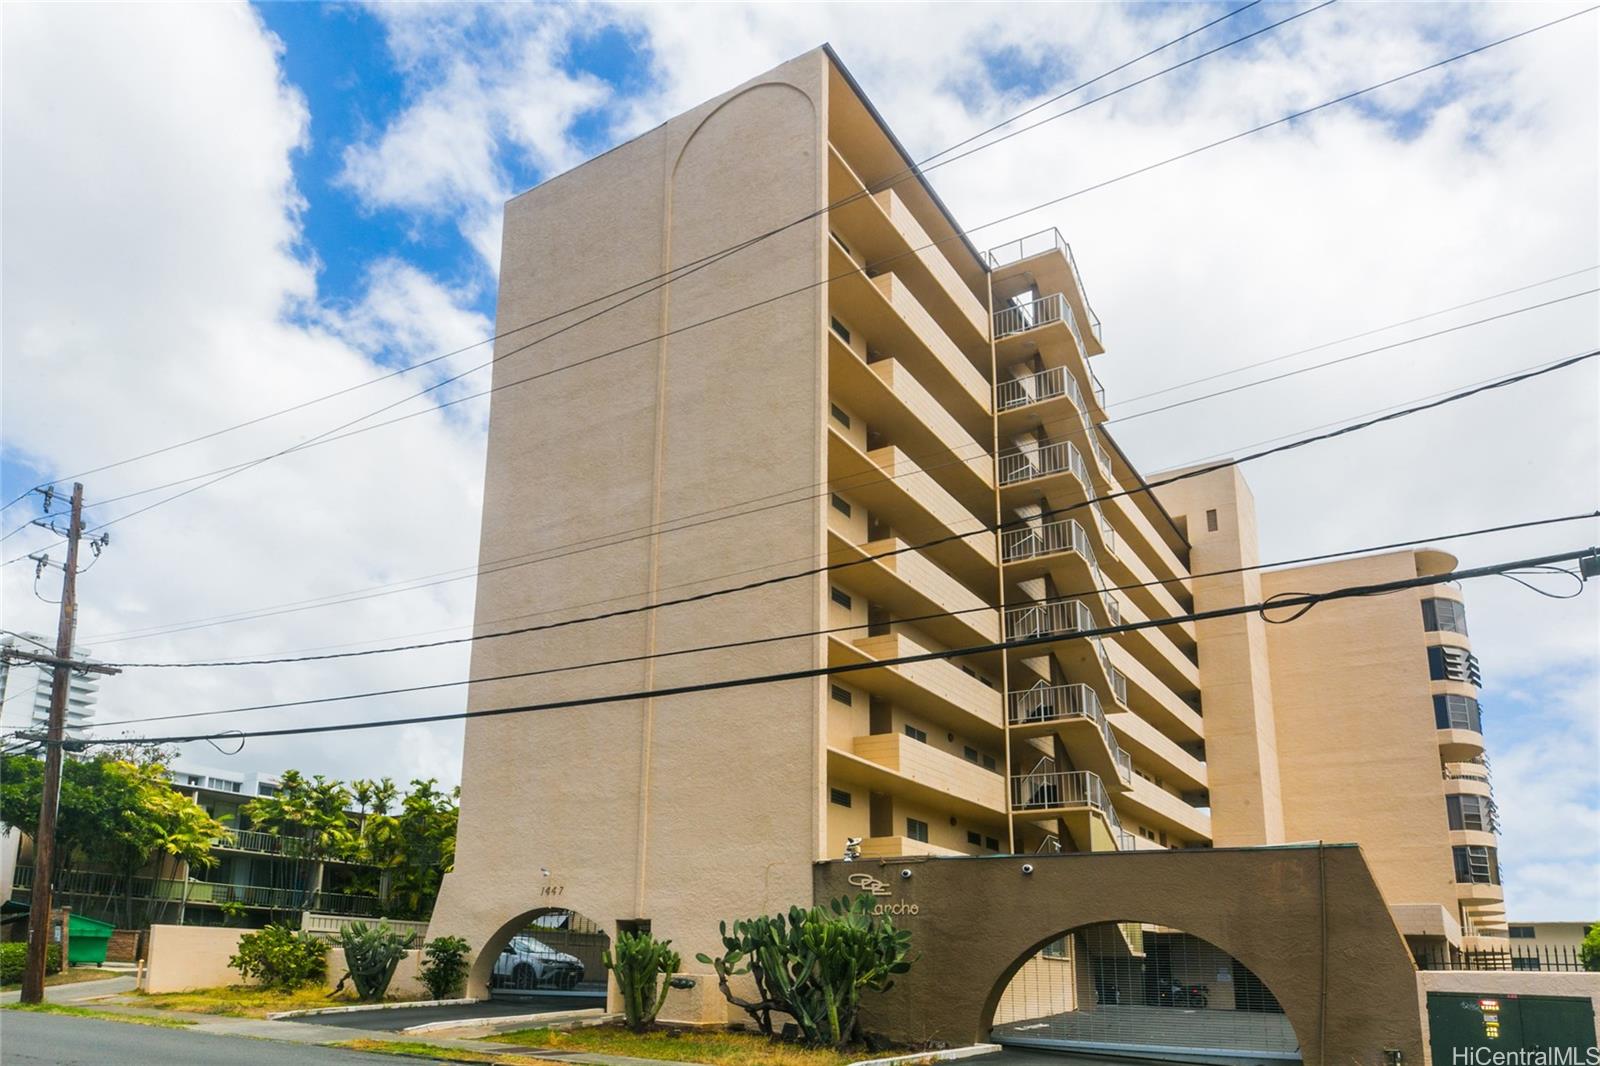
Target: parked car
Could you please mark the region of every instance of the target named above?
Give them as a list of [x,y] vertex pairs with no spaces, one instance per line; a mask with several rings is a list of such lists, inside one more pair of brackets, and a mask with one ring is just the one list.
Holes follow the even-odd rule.
[[558,951],[532,936],[520,935],[513,937],[500,954],[492,971],[494,987],[524,990],[543,988],[571,989],[583,980],[585,969],[582,961],[573,955]]

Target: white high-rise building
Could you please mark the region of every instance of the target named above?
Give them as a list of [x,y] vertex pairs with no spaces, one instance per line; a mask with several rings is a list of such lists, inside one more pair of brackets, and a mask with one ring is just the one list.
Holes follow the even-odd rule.
[[[27,729],[45,730],[48,726],[53,685],[53,667],[40,663],[0,661],[0,730]],[[72,673],[69,677],[66,730],[68,736],[77,736],[91,724],[98,695],[99,679],[97,675]],[[54,654],[54,646],[39,634],[22,633],[0,636],[0,648],[10,648],[42,654]],[[74,648],[74,659],[88,659],[87,649]]]

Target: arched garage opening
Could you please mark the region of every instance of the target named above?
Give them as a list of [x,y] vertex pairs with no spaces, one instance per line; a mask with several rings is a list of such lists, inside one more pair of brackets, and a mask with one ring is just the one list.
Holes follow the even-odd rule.
[[567,997],[594,1002],[577,1003],[573,1006],[604,1004],[608,982],[602,956],[611,941],[603,926],[577,911],[557,908],[542,908],[529,911],[506,923],[485,944],[473,967],[473,976],[485,982],[491,998]]
[[1098,922],[1070,930],[1023,957],[1004,982],[994,1009],[992,1039],[1001,1044],[1065,1051],[1108,1058],[1123,1057],[1236,1066],[1275,1066],[1300,1061],[1299,1040],[1277,997],[1245,963],[1198,936],[1151,922]]

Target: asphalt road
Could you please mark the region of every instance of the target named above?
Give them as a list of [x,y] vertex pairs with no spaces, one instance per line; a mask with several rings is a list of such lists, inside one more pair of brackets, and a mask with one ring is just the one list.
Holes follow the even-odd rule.
[[416,1059],[317,1046],[206,1034],[182,1030],[64,1016],[8,1011],[0,1013],[0,1064],[8,1066],[150,1066],[281,1066],[285,1063],[301,1066],[368,1066],[384,1062],[415,1064]]
[[442,1021],[461,1021],[465,1023],[508,1016],[576,1010],[605,1006],[605,996],[533,995],[514,998],[489,1000],[467,1005],[345,1011],[337,1013],[296,1017],[294,1022],[377,1031],[396,1031],[413,1026]]

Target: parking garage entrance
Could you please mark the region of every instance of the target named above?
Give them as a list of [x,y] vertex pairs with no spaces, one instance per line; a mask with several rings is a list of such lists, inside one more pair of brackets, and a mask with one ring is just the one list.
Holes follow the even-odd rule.
[[611,941],[603,928],[582,914],[570,910],[546,909],[529,913],[500,946],[489,979],[489,994],[494,999],[565,995],[584,1000],[604,999],[608,982],[603,957]]
[[1260,1066],[1300,1062],[1299,1042],[1284,1010],[1267,986],[1241,962],[1199,937],[1150,923],[1105,921],[1070,931],[1031,956],[1014,974],[996,1006],[991,1039],[1004,1045],[1059,1050],[1101,1057],[1157,1058],[1164,1061]]

